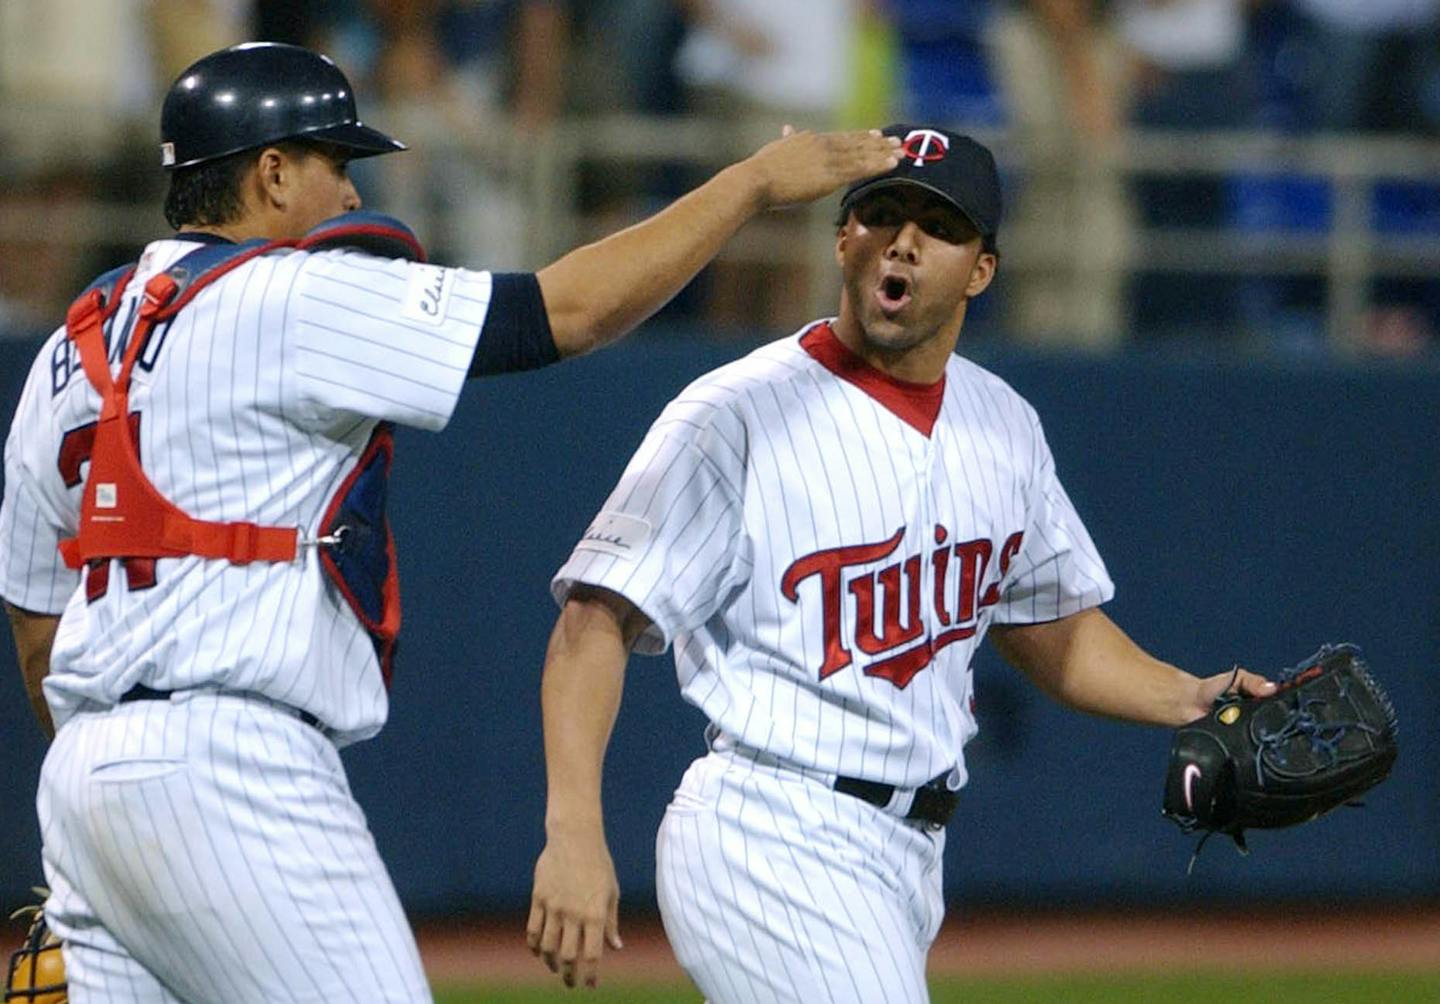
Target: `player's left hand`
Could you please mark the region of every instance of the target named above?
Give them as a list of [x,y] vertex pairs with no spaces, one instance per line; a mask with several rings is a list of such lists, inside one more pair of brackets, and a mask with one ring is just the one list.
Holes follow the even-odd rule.
[[613,864],[601,829],[558,836],[552,833],[537,862],[526,939],[528,948],[569,986],[598,986],[600,964],[605,946],[618,950],[623,947],[618,924],[619,890]]
[[1196,689],[1195,698],[1186,721],[1191,721],[1210,713],[1215,702],[1222,694],[1235,693],[1248,697],[1263,697],[1274,692],[1276,685],[1262,676],[1237,666],[1233,669],[1200,680]]

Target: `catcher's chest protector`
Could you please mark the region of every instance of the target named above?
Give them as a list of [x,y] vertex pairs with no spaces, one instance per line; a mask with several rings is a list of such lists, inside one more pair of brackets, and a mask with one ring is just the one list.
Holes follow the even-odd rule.
[[[86,377],[102,398],[83,492],[78,534],[59,545],[66,564],[73,569],[87,568],[87,598],[92,601],[106,592],[111,558],[152,564],[155,558],[195,555],[244,565],[254,561],[291,562],[298,556],[299,528],[261,526],[248,522],[211,522],[191,517],[162,495],[143,472],[137,447],[140,416],[129,412],[128,395],[132,370],[156,323],[169,320],[210,283],[255,257],[280,248],[321,249],[347,245],[424,261],[424,252],[406,227],[378,214],[354,214],[323,224],[304,239],[201,247],[149,280],[116,377],[111,377],[104,325],[113,318],[134,268],[120,269],[103,276],[75,301],[67,314],[67,335],[75,344]],[[387,482],[393,456],[393,437],[389,423],[380,423],[361,459],[328,506],[320,527],[321,566],[372,638],[387,686],[400,624],[400,603],[394,544],[385,512]],[[131,575],[132,589],[154,583],[153,575]]]
[[[217,523],[193,519],[160,494],[141,469],[136,442],[139,416],[129,413],[128,394],[133,367],[156,322],[169,319],[210,281],[269,248],[262,241],[236,247],[202,248],[148,281],[118,375],[111,377],[103,325],[113,317],[134,269],[88,290],[67,311],[67,336],[74,342],[87,379],[101,396],[102,404],[90,454],[90,469],[83,491],[78,535],[59,544],[67,567],[91,566],[86,592],[91,599],[101,594],[109,558],[142,559],[196,555],[244,564],[254,561],[292,561],[297,553],[298,533],[295,528],[260,527],[252,523]],[[195,265],[208,265],[182,290],[182,283]]]

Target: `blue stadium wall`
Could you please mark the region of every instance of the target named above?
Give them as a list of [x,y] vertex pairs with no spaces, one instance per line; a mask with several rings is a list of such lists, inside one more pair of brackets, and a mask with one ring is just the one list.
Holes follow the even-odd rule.
[[[1094,360],[995,353],[979,357],[1031,399],[1043,418],[1064,479],[1119,584],[1110,612],[1142,645],[1195,671],[1216,672],[1241,659],[1262,670],[1288,664],[1328,639],[1360,642],[1401,711],[1403,749],[1394,774],[1359,811],[1346,810],[1292,831],[1254,833],[1248,859],[1216,840],[1186,879],[1192,843],[1158,815],[1167,733],[1085,718],[1051,705],[986,651],[979,674],[981,734],[969,749],[973,778],[948,833],[946,889],[956,903],[1087,904],[1140,900],[1177,903],[1312,894],[1335,900],[1440,898],[1440,767],[1434,733],[1440,694],[1440,373],[1433,365],[1345,367],[1132,356]],[[549,371],[473,384],[445,434],[401,433],[393,506],[405,593],[405,627],[387,730],[345,754],[355,788],[405,902],[421,913],[516,908],[525,902],[542,832],[545,788],[537,697],[542,656],[554,614],[546,585],[660,407],[689,379],[737,354],[722,345],[649,337]],[[686,764],[702,751],[700,716],[678,699],[669,658],[634,658],[605,776],[610,840],[627,903],[653,904],[653,836],[663,808]],[[0,906],[14,905],[41,875],[32,795],[45,746],[30,719],[9,643],[0,646],[0,806]],[[0,405],[7,424],[35,343],[0,341]]]

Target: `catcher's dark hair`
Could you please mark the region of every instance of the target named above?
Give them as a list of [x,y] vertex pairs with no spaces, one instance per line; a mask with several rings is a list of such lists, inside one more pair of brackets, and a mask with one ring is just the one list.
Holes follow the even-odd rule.
[[164,215],[171,227],[178,230],[182,226],[208,226],[228,224],[238,219],[243,210],[241,183],[247,170],[254,162],[260,150],[274,146],[293,155],[316,152],[318,145],[295,140],[286,140],[261,147],[248,149],[173,171],[164,204]]

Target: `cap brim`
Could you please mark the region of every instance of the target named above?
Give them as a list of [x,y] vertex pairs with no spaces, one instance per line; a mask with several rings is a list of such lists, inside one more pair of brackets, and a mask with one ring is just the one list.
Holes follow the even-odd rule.
[[916,187],[937,195],[961,213],[981,237],[992,237],[980,226],[971,212],[951,195],[931,184],[909,177],[887,177],[883,176],[861,184],[846,194],[841,205],[842,210],[847,210],[859,199],[878,190],[905,185]]
[[377,130],[359,123],[350,123],[305,132],[294,138],[328,142],[350,149],[354,158],[378,155],[406,150],[405,144]]

